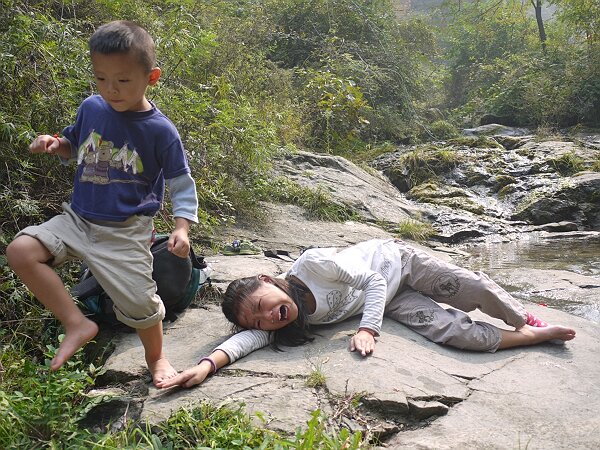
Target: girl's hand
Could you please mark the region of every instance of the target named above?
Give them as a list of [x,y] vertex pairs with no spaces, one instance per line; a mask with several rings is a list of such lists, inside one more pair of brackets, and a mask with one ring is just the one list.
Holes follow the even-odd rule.
[[201,383],[212,373],[212,366],[206,362],[202,362],[201,364],[185,370],[174,377],[160,381],[156,384],[158,388],[168,388],[176,385],[188,388]]
[[361,329],[351,338],[350,343],[350,351],[356,351],[360,352],[362,356],[365,356],[372,353],[374,351],[375,343],[375,339],[373,333],[364,329]]

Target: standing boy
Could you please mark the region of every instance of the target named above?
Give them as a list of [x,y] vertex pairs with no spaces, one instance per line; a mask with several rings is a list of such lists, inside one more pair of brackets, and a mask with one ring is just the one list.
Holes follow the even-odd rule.
[[83,259],[114,303],[115,314],[121,322],[136,329],[145,350],[145,358],[155,384],[177,374],[163,353],[162,344],[165,309],[152,278],[152,258],[150,247],[154,216],[161,205],[167,180],[172,201],[175,227],[169,239],[168,249],[177,256],[187,257],[190,247],[188,235],[189,224],[197,221],[197,201],[195,183],[191,177],[182,143],[176,128],[145,96],[147,87],[157,83],[161,73],[156,63],[154,42],[146,30],[131,22],[115,21],[99,27],[89,41],[91,60],[99,94],[87,98],[79,107],[75,123],[63,130],[63,137],[39,135],[29,147],[31,152],[58,155],[64,163],[76,159],[77,165],[71,204],[63,204],[63,213],[38,226],[30,226],[21,231],[7,249],[8,262],[15,272],[41,302],[56,315],[65,329],[65,337],[50,365],[51,370],[57,370],[79,349],[97,334],[98,326],[83,315],[52,268],[70,259]]

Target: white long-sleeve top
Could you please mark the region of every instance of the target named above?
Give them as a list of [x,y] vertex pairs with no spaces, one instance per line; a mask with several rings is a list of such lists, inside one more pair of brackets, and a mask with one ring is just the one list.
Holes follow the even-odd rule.
[[[308,287],[315,298],[316,306],[314,313],[308,316],[308,324],[315,325],[336,323],[362,313],[360,327],[368,328],[379,335],[385,307],[397,292],[401,280],[402,265],[400,249],[393,239],[383,240],[376,239],[363,242],[343,249],[329,248],[316,248],[305,251],[293,264],[287,274],[296,277]],[[215,349],[224,351],[228,355],[230,363],[270,343],[270,332],[261,330],[244,330],[234,335]]]

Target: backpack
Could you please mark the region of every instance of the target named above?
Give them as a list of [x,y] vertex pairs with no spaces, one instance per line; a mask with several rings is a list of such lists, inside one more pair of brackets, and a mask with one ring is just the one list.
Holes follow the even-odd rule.
[[[191,247],[188,258],[181,258],[171,253],[167,247],[169,235],[157,235],[150,249],[153,256],[153,269],[152,276],[157,286],[157,293],[163,301],[166,311],[165,320],[173,321],[177,319],[177,314],[183,312],[191,303],[199,291],[205,287],[211,285],[210,275],[212,270],[206,263],[203,256],[197,257]],[[77,298],[92,320],[113,325],[121,325],[113,310],[113,302],[97,281],[87,266],[83,265],[79,282],[71,288],[71,295]]]

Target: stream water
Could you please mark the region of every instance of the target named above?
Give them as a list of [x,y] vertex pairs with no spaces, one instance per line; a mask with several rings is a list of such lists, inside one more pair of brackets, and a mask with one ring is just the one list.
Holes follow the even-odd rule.
[[[594,237],[586,236],[558,237],[550,235],[538,235],[533,234],[514,240],[504,242],[488,242],[480,244],[472,245],[465,249],[471,256],[460,260],[460,264],[473,270],[480,270],[487,273],[494,278],[494,273],[521,268],[528,269],[557,270],[563,270],[590,277],[595,280],[592,284],[600,286],[600,235]],[[554,298],[550,296],[528,298],[531,301],[545,302],[548,306],[600,323],[600,288],[587,290],[585,298],[580,302],[575,302],[558,296]],[[519,297],[518,292],[512,292]]]

